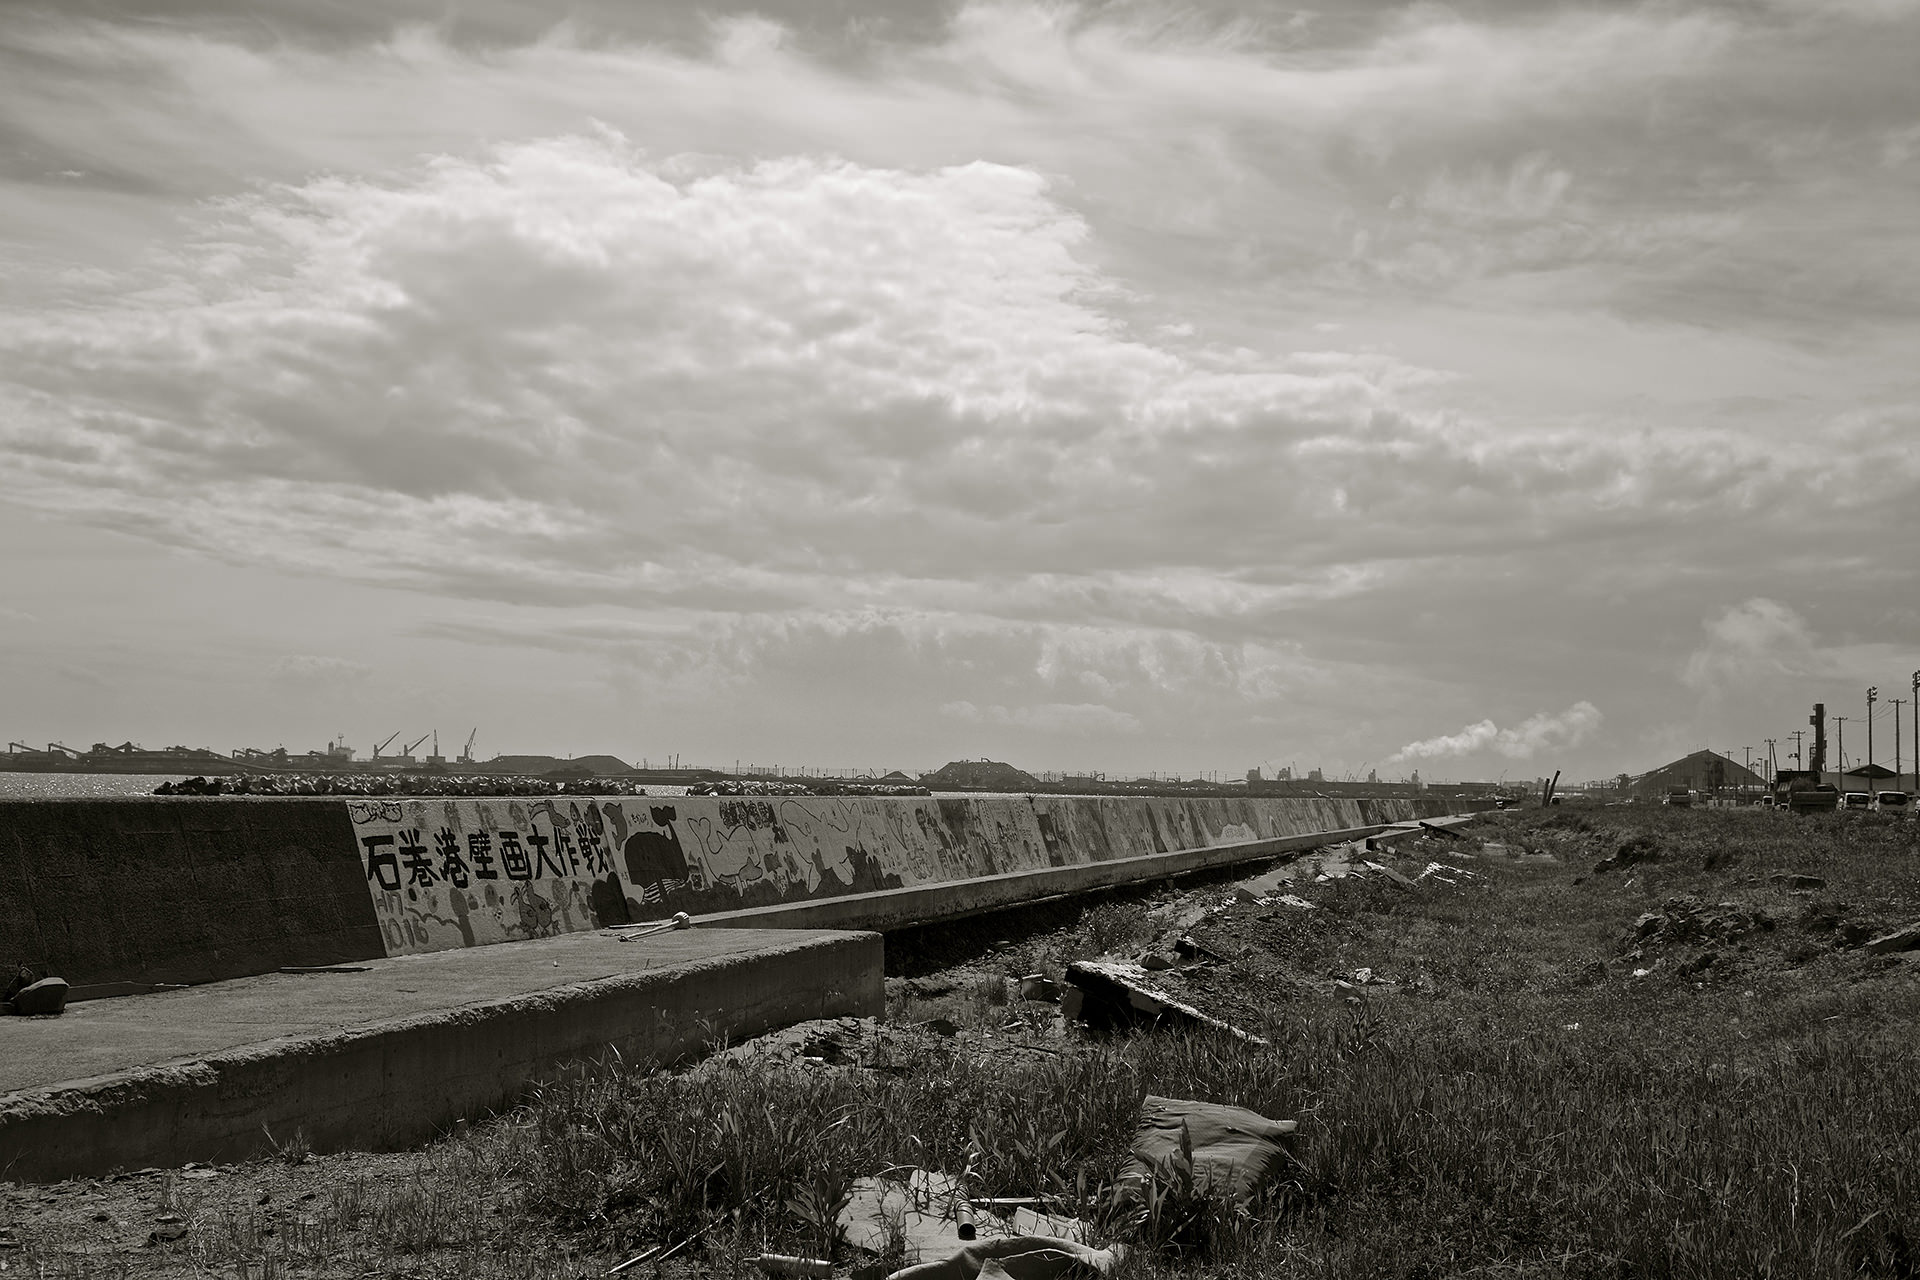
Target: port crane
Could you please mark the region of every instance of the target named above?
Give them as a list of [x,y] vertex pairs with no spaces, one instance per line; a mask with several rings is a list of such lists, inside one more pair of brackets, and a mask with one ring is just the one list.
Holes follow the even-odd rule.
[[385,747],[400,736],[399,730],[395,732],[373,748],[372,758],[377,761]]
[[403,749],[402,756],[407,757],[411,757],[413,753],[420,745],[426,741],[429,735],[422,735],[412,743],[407,745]]
[[464,764],[473,764],[474,760],[472,752],[477,735],[477,725],[470,735],[458,758],[458,762]]

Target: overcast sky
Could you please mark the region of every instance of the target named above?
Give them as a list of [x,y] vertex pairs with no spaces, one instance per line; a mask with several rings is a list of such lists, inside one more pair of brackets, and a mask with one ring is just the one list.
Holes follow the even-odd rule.
[[983,754],[1035,769],[1184,772],[1282,766],[1439,777],[1599,776],[1792,734],[1816,698],[1861,717],[1866,685],[1905,697],[1920,629],[1920,0],[1688,0],[1643,4],[1330,0],[1326,7],[797,0],[705,6],[440,0],[5,1],[0,46],[0,728],[9,739],[304,748],[440,730],[442,750],[588,752],[695,761],[927,767]]

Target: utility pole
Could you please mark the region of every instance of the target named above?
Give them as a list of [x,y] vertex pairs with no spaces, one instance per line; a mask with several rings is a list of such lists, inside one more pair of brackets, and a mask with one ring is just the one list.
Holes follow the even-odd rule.
[[1850,718],[1837,715],[1834,719],[1837,729],[1836,747],[1839,759],[1838,770],[1839,776],[1839,790],[1845,791],[1845,781],[1846,759],[1844,751],[1844,723]]
[[1795,741],[1794,757],[1796,769],[1803,768],[1802,741],[1805,731],[1796,730],[1793,734]]
[[1768,750],[1767,755],[1769,767],[1769,778],[1777,777],[1777,761],[1775,756],[1776,738],[1765,738]]
[[1916,670],[1912,676],[1913,736],[1915,756],[1915,789],[1920,791],[1920,670]]
[[1871,772],[1874,762],[1873,737],[1873,708],[1877,698],[1877,687],[1870,687],[1867,691],[1867,723],[1868,745],[1866,783],[1869,795],[1872,791],[1872,781]]
[[[1895,731],[1895,753],[1894,788],[1900,788],[1902,776],[1902,749],[1900,708],[1906,704],[1908,700],[1894,698],[1889,700],[1894,709],[1893,724]],[[1920,742],[1916,742],[1916,749],[1920,751]]]

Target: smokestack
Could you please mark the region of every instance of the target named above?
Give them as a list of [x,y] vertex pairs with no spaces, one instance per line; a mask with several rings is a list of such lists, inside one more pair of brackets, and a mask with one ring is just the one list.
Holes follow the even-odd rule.
[[1814,742],[1809,765],[1818,780],[1824,781],[1826,754],[1825,719],[1825,708],[1823,703],[1815,703],[1809,722],[1814,730]]

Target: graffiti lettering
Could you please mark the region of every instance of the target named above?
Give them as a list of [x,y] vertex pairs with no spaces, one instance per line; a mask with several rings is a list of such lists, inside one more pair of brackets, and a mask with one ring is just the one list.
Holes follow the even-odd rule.
[[533,879],[533,871],[521,842],[519,832],[510,830],[498,831],[498,847],[502,868],[510,880],[525,881]]
[[436,831],[434,838],[436,849],[440,857],[439,874],[446,881],[461,889],[469,887],[469,868],[467,862],[461,857],[458,837],[450,828],[442,827]]
[[397,891],[401,885],[400,871],[396,854],[391,847],[395,842],[393,834],[377,834],[360,838],[367,856],[367,879],[378,883],[381,888],[389,892]]
[[430,888],[437,880],[432,864],[427,856],[427,849],[420,839],[420,832],[417,828],[404,830],[399,833],[399,860],[409,874],[408,884]]
[[489,831],[470,832],[467,837],[468,857],[475,878],[486,880],[498,880],[498,875],[493,866],[494,859],[492,855],[492,837]]
[[601,832],[584,821],[577,821],[573,824],[575,841],[580,852],[585,860],[587,873],[596,876],[603,876],[612,870]]
[[533,874],[534,878],[543,878],[550,872],[555,877],[565,877],[568,873],[568,869],[548,853],[549,847],[553,842],[551,837],[541,834],[536,830],[528,833],[525,842],[534,849],[535,857]]

